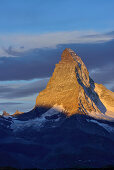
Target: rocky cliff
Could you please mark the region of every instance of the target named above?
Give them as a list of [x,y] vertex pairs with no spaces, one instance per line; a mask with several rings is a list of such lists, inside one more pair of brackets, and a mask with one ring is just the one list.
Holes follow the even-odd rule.
[[[63,51],[61,58],[61,61],[57,64],[56,64],[54,72],[47,85],[46,89],[40,92],[36,100],[36,107],[48,107],[50,108],[56,105],[58,105],[64,108],[64,112],[68,115],[76,114],[77,113],[88,114],[92,112],[100,113],[104,113],[109,109],[111,110],[109,111],[114,111],[114,93],[108,90],[108,92],[112,95],[108,95],[112,103],[112,104],[111,108],[107,107],[107,104],[106,99],[108,102],[106,95],[104,98],[104,95],[99,92],[101,88],[101,86],[97,84],[90,78],[89,73],[85,65],[79,56],[72,50],[68,48]],[[103,85],[102,87],[106,89]]]

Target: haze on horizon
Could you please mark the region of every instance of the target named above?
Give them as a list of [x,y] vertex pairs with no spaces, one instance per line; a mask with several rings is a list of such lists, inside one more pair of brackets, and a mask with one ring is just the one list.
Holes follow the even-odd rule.
[[113,10],[114,4],[114,0],[97,0],[93,1],[89,0],[18,0],[0,0],[0,114],[4,110],[10,113],[14,113],[18,109],[21,111],[28,111],[33,108],[38,92],[45,88],[50,76],[51,76],[55,65],[60,59],[62,51],[66,48],[72,48],[82,59],[86,65],[89,71],[91,76],[95,82],[104,84],[110,90],[114,91],[114,42],[114,14]]

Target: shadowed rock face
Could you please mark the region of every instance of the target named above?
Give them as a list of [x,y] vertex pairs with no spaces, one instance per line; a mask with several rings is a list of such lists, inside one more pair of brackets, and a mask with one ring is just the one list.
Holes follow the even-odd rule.
[[105,106],[107,111],[110,111],[113,115],[114,118],[114,92],[110,91],[111,90],[106,89],[106,87],[101,84],[99,84],[95,83],[95,90],[99,97],[99,98],[101,101]]
[[61,105],[64,109],[64,110],[67,115],[71,115],[77,113],[87,114],[93,111],[94,112],[104,113],[106,112],[106,108],[102,102],[101,101],[97,93],[94,89],[95,89],[95,85],[93,80],[89,77],[89,73],[85,65],[79,56],[70,49],[68,48],[63,51],[61,58],[61,61],[57,64],[56,64],[54,72],[47,85],[46,89],[40,92],[36,100],[36,107],[52,107],[55,105]]

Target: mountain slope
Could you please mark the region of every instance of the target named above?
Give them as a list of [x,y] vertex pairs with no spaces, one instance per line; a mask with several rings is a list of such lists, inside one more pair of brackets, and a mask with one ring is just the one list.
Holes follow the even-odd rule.
[[[105,114],[108,111],[114,112],[114,93],[108,90],[103,86],[102,87],[103,90],[105,88],[106,95],[105,93],[103,98],[100,91],[101,87],[102,86],[97,84],[90,78],[89,73],[85,65],[79,56],[72,51],[72,50],[68,48],[63,51],[61,58],[61,61],[57,64],[56,65],[54,72],[47,85],[46,89],[45,89],[41,92],[39,94],[36,100],[36,107],[45,107],[50,108],[54,106],[55,105],[61,105],[64,109],[66,114],[68,115],[72,115],[78,113],[85,114],[89,114],[89,115],[93,112],[97,113],[101,113]],[[109,99],[112,102],[110,103],[109,103]],[[108,102],[109,104],[107,105],[107,100]],[[107,93],[108,95],[108,100],[107,97]]]
[[[20,169],[25,168],[39,168],[46,169],[69,168],[83,167],[92,168],[104,167],[110,165],[114,165],[114,126],[113,122],[108,121],[104,120],[96,120],[86,115],[75,114],[69,117],[62,113],[62,111],[59,107],[59,113],[54,106],[49,110],[38,117],[31,118],[27,120],[21,120],[17,118],[19,117],[0,118],[0,166],[9,166],[16,167]],[[24,116],[23,114],[19,116]]]

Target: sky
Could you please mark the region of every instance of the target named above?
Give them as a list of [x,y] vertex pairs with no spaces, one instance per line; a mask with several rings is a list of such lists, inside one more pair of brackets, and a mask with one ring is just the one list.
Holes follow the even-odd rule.
[[114,92],[114,28],[114,14],[113,10],[114,6],[114,0],[0,0],[0,114],[4,110],[10,113],[14,113],[17,109],[21,111],[29,111],[34,107],[36,98],[39,92],[45,88],[48,81],[53,72],[56,63],[58,63],[61,58],[62,51],[66,48],[72,48],[82,59],[86,65],[89,71],[91,76],[96,83],[101,83]]

